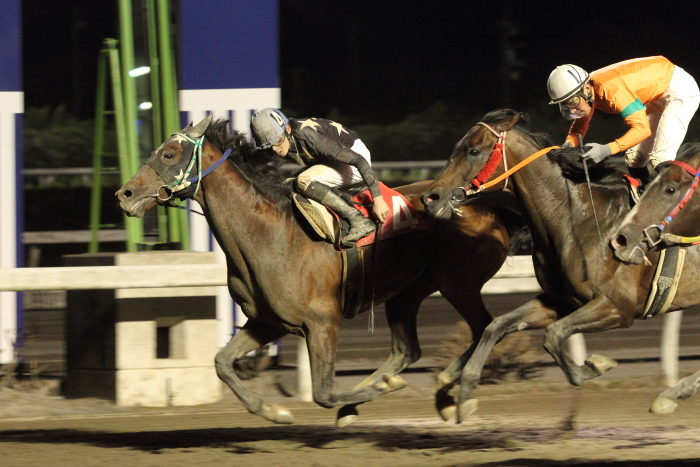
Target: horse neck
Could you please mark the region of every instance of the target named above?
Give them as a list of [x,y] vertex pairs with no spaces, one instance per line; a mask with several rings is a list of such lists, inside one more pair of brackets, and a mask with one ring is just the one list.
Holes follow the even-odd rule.
[[[629,207],[595,187],[591,186],[596,213],[594,217],[588,186],[584,183],[574,183],[564,177],[558,164],[544,155],[524,167],[513,175],[514,191],[522,209],[526,211],[533,237],[544,244],[560,249],[570,242],[564,240],[596,230],[595,219],[597,217],[603,237],[621,220]],[[511,167],[528,157],[539,149],[529,142],[522,142],[509,148],[506,156]],[[593,244],[591,248],[599,248],[599,244]]]
[[[253,253],[273,241],[278,242],[290,237],[278,233],[291,231],[291,218],[286,213],[284,207],[262,193],[234,162],[224,162],[202,180],[200,191],[195,198],[201,206],[210,228],[222,248],[227,254],[237,249],[244,255]],[[203,171],[217,160],[221,154],[206,152],[203,158]]]

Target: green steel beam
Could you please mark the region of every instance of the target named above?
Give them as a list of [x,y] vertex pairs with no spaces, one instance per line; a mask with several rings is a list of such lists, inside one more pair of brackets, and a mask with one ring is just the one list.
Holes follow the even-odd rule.
[[[171,39],[170,12],[170,0],[157,0],[157,16],[159,45],[160,69],[163,112],[163,140],[176,131],[180,129],[178,95],[174,54]],[[169,209],[169,231],[171,241],[180,242],[183,249],[189,249],[189,232],[187,216],[185,210]]]

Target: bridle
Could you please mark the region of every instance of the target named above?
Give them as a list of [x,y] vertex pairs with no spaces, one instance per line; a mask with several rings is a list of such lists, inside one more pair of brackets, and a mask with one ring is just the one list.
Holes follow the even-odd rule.
[[[650,249],[662,242],[670,244],[686,244],[691,245],[700,243],[700,235],[693,237],[684,237],[668,233],[664,231],[682,208],[688,203],[698,186],[700,179],[700,166],[696,170],[685,162],[673,160],[666,163],[675,165],[682,168],[694,177],[693,182],[681,200],[664,219],[660,224],[655,224],[643,229],[644,235],[644,239],[640,242],[646,242]],[[652,239],[652,229],[656,229],[658,236],[657,240]]]
[[[192,153],[187,168],[181,175],[177,177],[175,182],[159,186],[154,196],[164,204],[171,203],[176,193],[188,189],[192,184],[197,183],[192,193],[180,197],[181,199],[194,198],[198,192],[201,184],[202,179],[208,175],[221,165],[228,157],[232,150],[228,148],[219,159],[206,170],[202,171],[202,158],[205,135],[195,138],[180,132],[170,135],[183,138],[193,145]],[[187,179],[195,166],[197,167],[197,175],[189,179]],[[164,188],[164,190],[169,195],[165,198],[160,196],[160,190]],[[158,176],[163,178],[152,165],[151,167]]]
[[[506,137],[507,133],[514,125],[499,133],[489,125],[483,122],[478,122],[477,125],[481,125],[487,129],[497,137],[497,141],[486,163],[474,179],[464,186],[459,187],[453,190],[450,206],[455,210],[452,203],[460,203],[470,197],[474,196],[487,189],[505,180],[505,182],[501,190],[505,190],[510,176],[522,168],[553,149],[558,149],[560,146],[553,146],[542,149],[536,152],[514,166],[508,170],[506,159]],[[488,181],[499,165],[502,159],[504,163],[504,173],[492,180]]]

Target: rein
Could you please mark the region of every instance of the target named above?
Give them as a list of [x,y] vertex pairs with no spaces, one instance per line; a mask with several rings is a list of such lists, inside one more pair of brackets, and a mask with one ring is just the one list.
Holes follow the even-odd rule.
[[[476,123],[486,128],[499,138],[488,160],[477,176],[468,184],[455,190],[463,193],[465,197],[472,196],[505,180],[504,190],[506,188],[508,179],[513,174],[543,155],[554,149],[558,149],[560,146],[553,146],[539,150],[514,166],[510,169],[507,169],[505,154],[505,143],[507,130],[500,133],[484,122]],[[487,182],[499,164],[502,159],[504,162],[505,172],[493,180]]]

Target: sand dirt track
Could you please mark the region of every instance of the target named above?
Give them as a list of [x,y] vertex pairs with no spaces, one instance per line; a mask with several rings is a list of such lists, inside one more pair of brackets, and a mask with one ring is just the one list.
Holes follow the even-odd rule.
[[[288,405],[295,415],[295,425],[274,425],[247,413],[228,392],[220,403],[205,406],[162,408],[121,408],[105,401],[89,399],[72,400],[0,389],[0,458],[5,466],[45,465],[121,465],[166,466],[217,465],[315,466],[386,465],[414,466],[425,465],[495,466],[550,465],[678,466],[700,464],[700,396],[682,402],[675,415],[659,416],[648,413],[649,404],[662,388],[657,378],[632,377],[621,380],[607,375],[574,389],[560,377],[479,387],[477,394],[481,408],[471,419],[460,425],[440,421],[433,408],[431,374],[406,374],[410,387],[360,407],[360,419],[345,430],[334,428],[335,412],[281,394],[273,388],[274,371],[269,373],[251,383],[259,394],[269,394],[268,401]],[[343,377],[337,383],[342,389],[356,383],[361,378]]]

